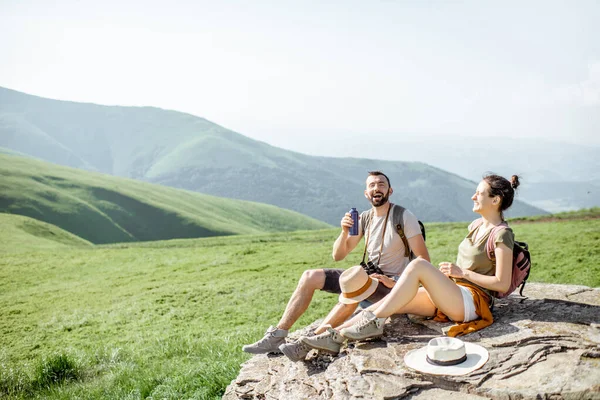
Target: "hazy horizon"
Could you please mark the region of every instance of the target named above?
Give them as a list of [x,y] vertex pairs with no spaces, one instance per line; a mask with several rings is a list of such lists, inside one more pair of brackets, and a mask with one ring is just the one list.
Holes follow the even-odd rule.
[[452,2],[382,1],[365,4],[357,1],[321,3],[265,2],[258,3],[185,1],[157,2],[92,2],[68,0],[50,4],[35,0],[15,3],[0,0],[0,48],[4,61],[0,66],[0,86],[42,97],[108,105],[151,106],[190,113],[271,145],[312,155],[357,156],[346,143],[376,141],[383,143],[401,138],[450,137],[480,139],[503,136],[600,146],[600,26],[600,2]]

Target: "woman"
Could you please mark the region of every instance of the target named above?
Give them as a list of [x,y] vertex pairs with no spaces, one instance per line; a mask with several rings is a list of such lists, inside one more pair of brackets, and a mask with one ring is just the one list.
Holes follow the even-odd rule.
[[486,175],[479,184],[473,197],[473,211],[481,215],[481,219],[475,221],[469,225],[469,233],[459,246],[456,264],[449,262],[441,262],[438,269],[424,259],[418,258],[410,263],[387,296],[339,327],[338,331],[331,329],[320,335],[302,339],[304,343],[312,347],[326,349],[321,344],[332,340],[338,343],[345,338],[358,340],[382,335],[385,319],[394,314],[414,314],[431,317],[447,317],[452,320],[463,324],[452,327],[448,335],[453,336],[469,333],[489,325],[493,322],[489,308],[494,292],[506,292],[511,284],[512,265],[513,233],[510,228],[502,229],[495,236],[495,263],[490,260],[486,251],[486,244],[492,228],[504,222],[503,211],[509,208],[513,202],[515,190],[519,185],[519,178],[513,175],[511,181],[497,175]]

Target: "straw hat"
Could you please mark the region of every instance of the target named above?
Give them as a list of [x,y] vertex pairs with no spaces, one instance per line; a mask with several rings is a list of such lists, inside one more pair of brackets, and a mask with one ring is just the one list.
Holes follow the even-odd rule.
[[480,368],[486,363],[489,357],[488,351],[483,347],[472,343],[464,342],[456,338],[448,337],[439,337],[429,341],[428,345],[419,349],[410,351],[405,355],[404,360],[407,366],[418,371],[429,374],[438,375],[464,375]]
[[340,287],[342,292],[339,297],[339,302],[346,304],[354,304],[366,299],[375,292],[379,281],[371,277],[370,277],[360,265],[356,265],[346,270],[340,275],[339,280]]

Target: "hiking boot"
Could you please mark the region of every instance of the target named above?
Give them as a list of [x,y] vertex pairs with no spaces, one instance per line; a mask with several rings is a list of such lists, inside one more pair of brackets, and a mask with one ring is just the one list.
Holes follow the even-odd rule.
[[266,332],[262,339],[252,344],[243,346],[242,349],[245,352],[253,354],[280,353],[279,346],[285,343],[285,338],[287,337],[288,331],[284,330],[271,326]]
[[334,354],[338,354],[344,339],[339,332],[332,328],[328,328],[327,331],[315,336],[309,337],[304,337],[300,339],[303,343],[311,348],[320,350]]
[[308,353],[310,352],[311,348],[305,344],[300,340],[296,341],[298,342],[283,344],[279,346],[279,350],[289,359],[294,362],[300,361],[304,360]]
[[342,329],[340,332],[344,337],[353,340],[360,340],[368,338],[379,337],[383,335],[384,325],[386,318],[378,318],[370,311],[363,311],[361,319],[353,325],[347,328]]

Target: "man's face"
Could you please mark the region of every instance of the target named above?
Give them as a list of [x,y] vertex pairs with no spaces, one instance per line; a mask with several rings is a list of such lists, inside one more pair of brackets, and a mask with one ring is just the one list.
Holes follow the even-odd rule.
[[389,186],[388,182],[385,176],[379,175],[371,175],[367,178],[366,185],[365,196],[371,203],[374,207],[379,207],[387,203],[388,200],[393,191]]

